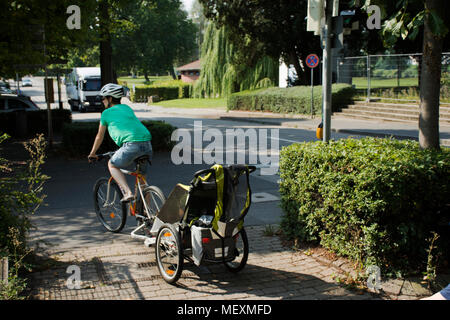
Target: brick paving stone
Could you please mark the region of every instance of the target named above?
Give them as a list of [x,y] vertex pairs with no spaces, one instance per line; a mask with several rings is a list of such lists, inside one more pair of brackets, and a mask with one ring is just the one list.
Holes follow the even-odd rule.
[[416,294],[415,293],[413,286],[412,288],[411,282],[407,280],[403,284],[403,286],[401,290],[401,295],[411,296]]
[[414,292],[415,292],[415,296],[429,296],[433,295],[433,292],[426,287],[426,284],[421,284],[419,279],[418,281],[417,279],[414,281],[409,281]]
[[[419,282],[398,280],[388,280],[381,283],[385,295],[367,294],[359,295],[344,288],[334,281],[332,275],[342,275],[342,270],[350,272],[352,268],[341,258],[334,261],[328,261],[325,255],[309,256],[282,246],[278,237],[263,237],[264,227],[247,227],[250,244],[250,254],[246,268],[236,275],[227,271],[222,264],[198,267],[186,262],[182,276],[176,286],[169,285],[161,278],[155,266],[138,267],[138,263],[154,263],[154,249],[145,247],[138,241],[128,241],[119,244],[115,243],[98,247],[83,248],[72,251],[50,253],[60,261],[68,265],[32,274],[30,281],[31,289],[29,295],[31,299],[64,299],[68,300],[85,299],[111,300],[120,299],[205,300],[209,299],[232,300],[248,299],[252,300],[301,299],[348,299],[352,300],[369,299],[417,299],[417,295],[424,295]],[[65,283],[67,279],[66,267],[71,264],[76,264],[82,269],[82,290],[68,290]]]

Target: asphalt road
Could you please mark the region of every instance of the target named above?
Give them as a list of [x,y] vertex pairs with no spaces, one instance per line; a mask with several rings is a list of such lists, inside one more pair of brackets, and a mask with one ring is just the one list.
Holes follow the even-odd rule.
[[[250,181],[253,195],[251,208],[245,220],[245,225],[260,225],[277,224],[281,222],[282,211],[279,205],[279,176],[277,171],[279,151],[284,147],[296,142],[311,141],[316,140],[315,131],[259,124],[248,122],[214,119],[214,111],[209,115],[204,112],[200,115],[186,111],[169,112],[142,104],[129,103],[139,119],[163,120],[177,127],[181,135],[192,138],[186,151],[191,152],[190,160],[177,164],[177,155],[169,153],[156,153],[148,176],[151,183],[160,187],[167,196],[177,183],[188,184],[197,170],[208,168],[212,165],[207,161],[198,159],[207,146],[214,142],[215,152],[206,152],[207,155],[215,156],[227,164],[226,152],[233,156],[235,163],[238,156],[244,157],[246,163],[256,164],[259,168],[251,177]],[[42,240],[53,246],[57,246],[61,248],[86,246],[121,241],[132,241],[129,235],[135,223],[132,218],[128,219],[125,229],[119,234],[112,234],[104,230],[97,220],[93,206],[92,189],[97,179],[108,174],[105,163],[90,164],[83,159],[73,160],[53,157],[48,159],[44,167],[44,172],[52,178],[45,185],[46,205],[40,208],[33,220],[37,228],[31,235],[33,240]],[[33,78],[33,87],[21,89],[23,93],[30,96],[42,110],[46,108],[43,93],[43,78]],[[253,140],[246,140],[239,145],[227,143],[227,135],[230,131],[239,135],[245,134],[253,135]],[[73,112],[73,121],[98,121],[100,113],[83,113]],[[348,138],[349,134],[341,134],[332,132],[332,139]],[[62,85],[62,97],[64,108],[69,109],[64,88]],[[51,107],[58,108],[57,93],[55,92],[56,103]],[[131,176],[128,183],[133,184]],[[199,142],[193,142],[197,136]],[[276,169],[269,170],[271,165]],[[265,149],[272,150],[268,154]]]

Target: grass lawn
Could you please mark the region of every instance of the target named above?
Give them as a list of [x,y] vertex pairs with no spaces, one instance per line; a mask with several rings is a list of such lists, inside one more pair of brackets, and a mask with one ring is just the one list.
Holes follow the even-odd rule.
[[144,76],[135,78],[129,77],[121,77],[117,79],[121,81],[127,82],[127,85],[130,86],[133,84],[138,85],[143,85],[152,83],[156,81],[168,81],[172,80],[172,77],[170,76],[149,76],[150,83],[147,83],[144,77],[142,77]]
[[197,99],[191,98],[189,99],[178,99],[163,101],[153,104],[160,106],[170,108],[205,108],[226,109],[227,105],[227,98],[211,99]]
[[[371,77],[371,88],[389,87],[396,87],[398,86],[397,79],[393,78],[394,79],[372,79]],[[354,77],[352,80],[352,84],[356,86],[357,89],[363,88],[367,88],[368,83],[367,82],[367,78],[365,77]],[[418,78],[401,78],[399,81],[400,86],[417,86],[418,84]]]

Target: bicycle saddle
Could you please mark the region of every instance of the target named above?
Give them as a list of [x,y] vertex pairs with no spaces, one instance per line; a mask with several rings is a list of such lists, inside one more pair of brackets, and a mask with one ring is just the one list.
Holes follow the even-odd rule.
[[151,165],[150,157],[147,155],[143,155],[145,156],[141,156],[135,159],[134,162],[137,163],[144,163],[148,161]]

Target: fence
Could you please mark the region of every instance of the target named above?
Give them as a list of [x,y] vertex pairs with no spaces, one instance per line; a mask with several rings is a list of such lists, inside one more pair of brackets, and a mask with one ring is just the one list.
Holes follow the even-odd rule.
[[[397,100],[407,102],[419,102],[419,79],[420,73],[419,66],[421,62],[422,54],[394,54],[392,55],[373,55],[354,57],[337,58],[336,65],[336,79],[338,83],[345,83],[352,84],[357,90],[360,96],[365,96],[367,100],[376,98],[390,100]],[[443,53],[442,58],[441,89],[441,102],[450,103],[450,53]]]

